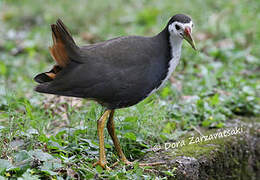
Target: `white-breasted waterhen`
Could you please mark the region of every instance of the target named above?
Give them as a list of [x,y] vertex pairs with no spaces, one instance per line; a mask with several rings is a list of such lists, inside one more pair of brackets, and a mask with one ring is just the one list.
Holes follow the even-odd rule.
[[[152,37],[132,36],[120,37],[91,45],[81,46],[77,46],[75,42],[62,21],[59,18],[56,23],[51,25],[53,41],[53,46],[49,48],[52,56],[56,63],[50,71],[38,75],[33,79],[40,84],[36,86],[35,90],[41,93],[45,93],[83,98],[94,100],[98,102],[107,109],[98,121],[97,126],[99,141],[99,161],[96,163],[105,168],[107,163],[105,154],[104,143],[104,136],[103,132],[106,121],[108,117],[107,128],[120,158],[125,164],[131,164],[124,155],[115,132],[113,117],[115,109],[128,107],[136,104],[144,99],[160,88],[170,76],[178,64],[180,57],[183,38],[196,50],[191,34],[193,26],[193,22],[189,16],[182,14],[177,14],[172,17],[165,28],[158,34]],[[142,165],[155,165],[147,163]]]

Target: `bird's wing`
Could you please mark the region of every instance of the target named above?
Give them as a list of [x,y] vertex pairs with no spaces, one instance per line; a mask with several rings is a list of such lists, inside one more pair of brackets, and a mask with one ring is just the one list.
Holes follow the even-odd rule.
[[82,51],[86,51],[86,52],[91,49],[96,48],[100,46],[102,46],[112,41],[119,39],[124,39],[124,37],[118,37],[114,38],[107,40],[103,42],[99,42],[97,43],[91,44],[80,46],[80,48]]
[[[135,93],[130,90],[140,89],[142,85],[147,88],[150,85],[142,84],[144,82],[139,80],[143,79],[150,78],[149,73],[151,70],[151,64],[152,60],[156,55],[156,51],[146,43],[147,39],[131,38],[126,38],[123,40],[117,40],[109,42],[88,50],[80,57],[84,57],[86,53],[86,59],[84,59],[83,63],[71,61],[66,67],[59,72],[54,80],[47,83],[40,84],[36,87],[36,91],[47,93],[70,96],[90,98],[102,98],[114,96],[118,93],[127,88],[129,93]],[[143,81],[146,82],[150,81]]]

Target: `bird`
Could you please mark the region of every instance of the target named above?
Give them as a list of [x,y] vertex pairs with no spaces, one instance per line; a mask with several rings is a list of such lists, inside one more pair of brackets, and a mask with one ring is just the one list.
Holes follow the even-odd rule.
[[[161,88],[169,78],[178,64],[180,60],[183,39],[185,40],[196,50],[195,44],[191,34],[194,25],[190,16],[183,14],[177,14],[172,16],[165,27],[157,34],[153,36],[123,36],[100,42],[94,44],[79,46],[76,44],[69,31],[60,18],[55,23],[51,25],[53,44],[49,49],[51,55],[56,63],[50,71],[38,74],[33,78],[38,84],[35,88],[35,92],[74,97],[94,100],[104,107],[104,112],[97,121],[97,129],[99,141],[99,160],[92,165],[99,165],[103,168],[108,168],[105,151],[104,142],[104,129],[107,120],[107,130],[113,141],[114,146],[121,161],[127,165],[132,164],[132,162],[128,161],[121,148],[115,131],[114,118],[114,113],[116,109],[124,108],[132,106],[143,100]],[[150,165],[156,165],[156,163],[150,163]]]

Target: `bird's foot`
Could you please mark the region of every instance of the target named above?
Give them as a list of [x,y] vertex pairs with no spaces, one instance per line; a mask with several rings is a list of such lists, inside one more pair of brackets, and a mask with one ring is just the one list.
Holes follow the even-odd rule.
[[105,162],[98,160],[97,162],[93,163],[93,167],[97,166],[98,165],[102,167],[102,168],[107,170],[111,170],[112,169],[108,167],[106,162]]
[[[123,163],[126,165],[133,165],[134,163],[127,160],[123,160]],[[113,168],[118,165],[120,161],[118,161],[114,163],[111,167],[112,168]]]

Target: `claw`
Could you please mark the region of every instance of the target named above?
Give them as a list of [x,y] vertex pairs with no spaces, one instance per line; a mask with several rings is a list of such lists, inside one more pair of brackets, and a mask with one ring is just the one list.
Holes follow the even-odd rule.
[[107,164],[107,163],[99,161],[98,161],[94,163],[93,162],[93,167],[94,167],[98,165],[102,167],[102,168],[107,170],[111,170],[112,169],[108,167]]

